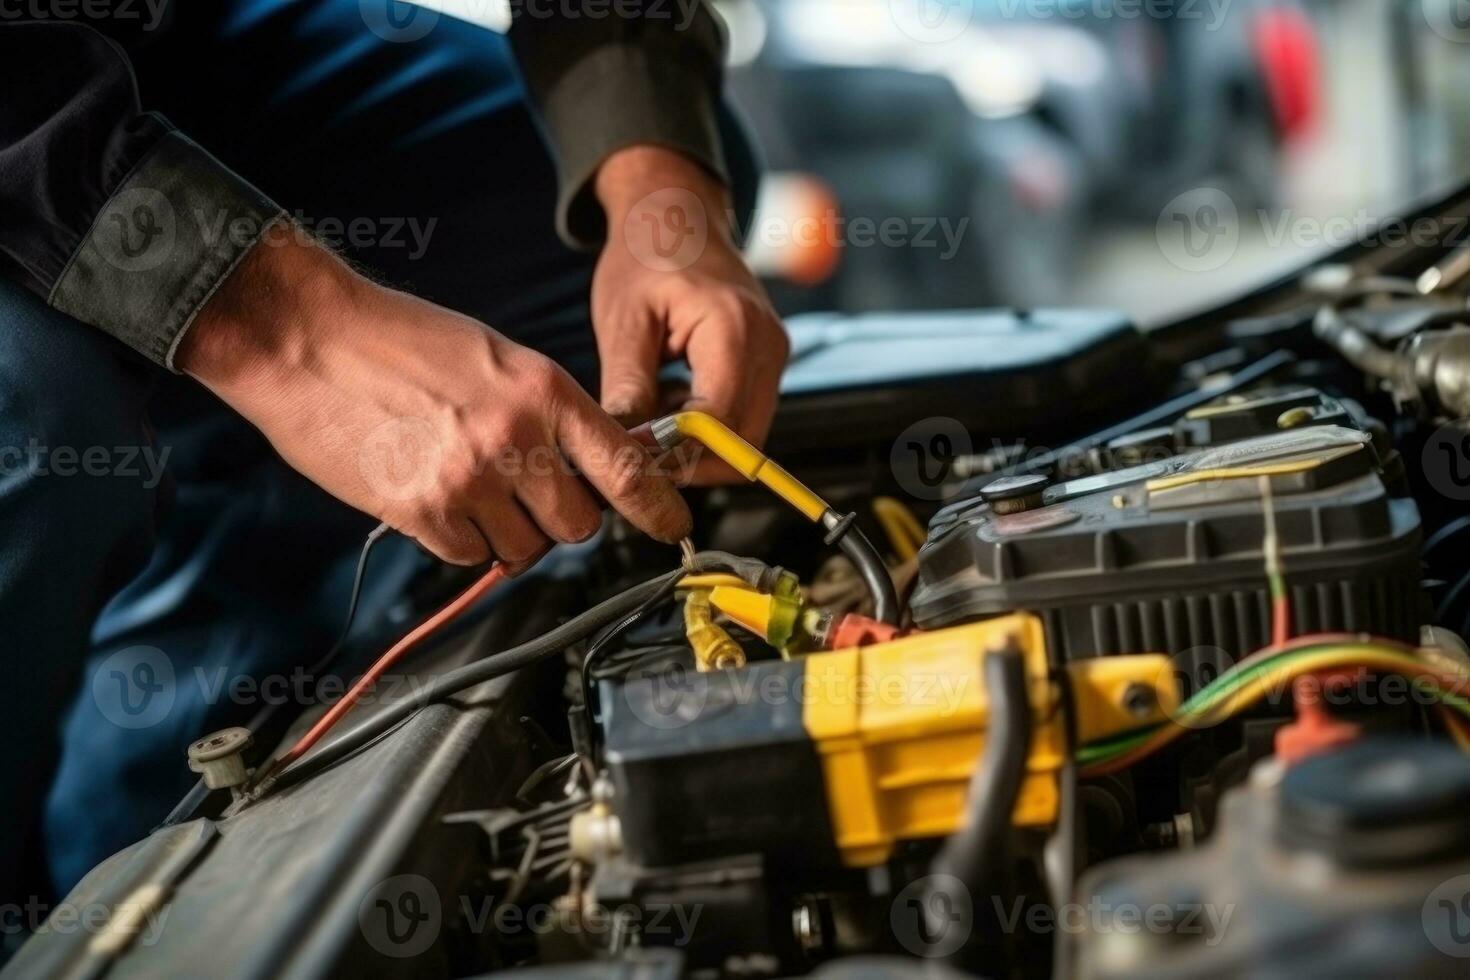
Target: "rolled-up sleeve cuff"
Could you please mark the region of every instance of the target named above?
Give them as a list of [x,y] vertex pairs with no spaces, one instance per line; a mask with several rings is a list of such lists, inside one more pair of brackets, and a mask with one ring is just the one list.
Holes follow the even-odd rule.
[[560,186],[556,226],[562,238],[574,246],[591,249],[602,242],[606,236],[605,217],[593,194],[592,179],[602,162],[619,149],[638,144],[662,145],[689,156],[728,184],[709,79],[696,68],[657,56],[657,52],[627,43],[602,47],[573,66],[546,95],[541,112],[552,141],[560,151]]
[[283,211],[268,198],[182,134],[170,132],[144,157],[106,202],[49,294],[51,306],[105,331],[171,371],[178,346],[199,310]]

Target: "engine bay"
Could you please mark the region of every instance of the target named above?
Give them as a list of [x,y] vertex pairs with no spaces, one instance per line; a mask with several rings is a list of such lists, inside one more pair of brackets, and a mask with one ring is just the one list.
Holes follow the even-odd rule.
[[[270,744],[215,746],[238,768],[144,841],[95,869],[72,898],[132,909],[132,928],[86,942],[53,930],[27,944],[10,968],[112,975],[174,973],[219,956],[251,975],[477,975],[693,977],[909,976],[942,968],[985,976],[1174,977],[1379,975],[1460,976],[1470,948],[1470,702],[1465,701],[1470,620],[1470,456],[1470,315],[1454,281],[1415,286],[1422,259],[1363,254],[1166,335],[1146,335],[1116,316],[1073,311],[799,319],[787,405],[766,453],[724,442],[716,422],[669,416],[648,433],[662,452],[716,451],[751,482],[694,496],[696,541],[681,557],[615,523],[590,545],[561,554],[408,661],[407,680],[296,764],[275,769]],[[414,620],[464,583],[431,582]],[[143,925],[166,906],[170,917],[155,936]]]

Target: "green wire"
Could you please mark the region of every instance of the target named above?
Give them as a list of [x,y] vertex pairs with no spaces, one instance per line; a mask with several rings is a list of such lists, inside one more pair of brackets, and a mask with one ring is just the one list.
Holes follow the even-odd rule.
[[[1421,665],[1419,661],[1396,650],[1361,644],[1324,643],[1281,652],[1239,671],[1228,671],[1181,704],[1176,716],[1182,721],[1190,716],[1203,714],[1262,674],[1314,655],[1325,649],[1356,648],[1396,657],[1407,663]],[[1092,742],[1078,748],[1076,757],[1079,764],[1086,765],[1104,761],[1129,751],[1144,741],[1162,726],[1150,728]],[[1435,684],[1416,678],[1410,682],[1423,690],[1432,692],[1438,701],[1454,708],[1470,719],[1470,699],[1441,689]]]

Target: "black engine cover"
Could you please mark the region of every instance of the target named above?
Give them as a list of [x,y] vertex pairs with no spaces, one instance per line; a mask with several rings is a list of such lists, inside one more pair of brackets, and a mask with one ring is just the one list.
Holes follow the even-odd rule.
[[1029,501],[970,499],[945,508],[931,526],[912,603],[915,620],[927,629],[1018,610],[1032,611],[1044,618],[1053,662],[1113,654],[1163,652],[1224,664],[1269,643],[1271,607],[1265,570],[1265,502],[1259,476],[1239,476],[1242,468],[1271,466],[1271,497],[1296,634],[1347,629],[1414,641],[1421,621],[1419,570],[1420,520],[1414,501],[1389,495],[1369,436],[1355,428],[1336,424],[1286,431],[1173,455],[1132,467],[1053,484]]

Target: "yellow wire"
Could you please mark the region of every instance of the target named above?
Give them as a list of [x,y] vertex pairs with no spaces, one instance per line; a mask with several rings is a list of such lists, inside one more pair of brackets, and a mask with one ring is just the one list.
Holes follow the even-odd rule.
[[825,500],[718,420],[704,412],[685,411],[670,415],[679,434],[702,444],[748,480],[762,483],[813,522],[819,522],[830,508]]
[[[1470,683],[1470,676],[1463,670],[1436,670],[1404,653],[1346,648],[1330,648],[1317,653],[1295,657],[1290,662],[1266,671],[1246,683],[1206,712],[1185,721],[1171,720],[1146,742],[1115,757],[1084,768],[1083,775],[1098,769],[1111,772],[1144,758],[1188,733],[1216,725],[1245,711],[1270,694],[1287,690],[1291,681],[1298,677],[1331,669],[1347,667],[1362,667],[1433,682],[1441,693],[1464,694],[1463,685]],[[1445,673],[1457,677],[1462,689],[1447,690],[1439,683]],[[1456,734],[1457,743],[1463,737]]]
[[911,510],[894,497],[881,496],[873,499],[871,503],[872,509],[888,539],[895,555],[902,562],[907,562],[916,556],[926,537],[923,527]]
[[[1434,681],[1437,687],[1441,674],[1405,655],[1336,649],[1331,649],[1295,659],[1291,664],[1265,671],[1232,694],[1216,708],[1210,710],[1205,717],[1226,719],[1242,712],[1273,692],[1282,690],[1295,678],[1335,667],[1366,667],[1418,679]],[[1463,672],[1457,672],[1462,684],[1470,680]],[[1460,695],[1463,691],[1449,691]]]

